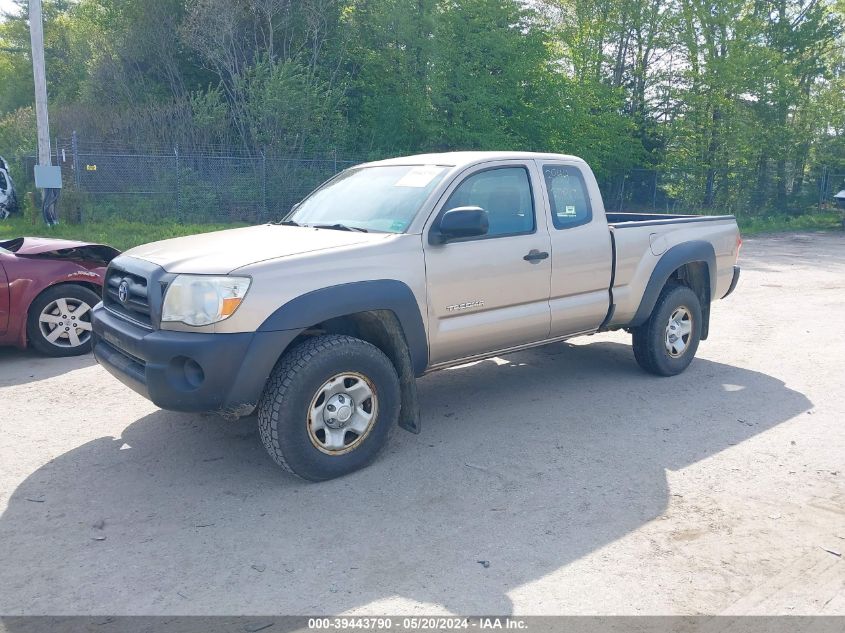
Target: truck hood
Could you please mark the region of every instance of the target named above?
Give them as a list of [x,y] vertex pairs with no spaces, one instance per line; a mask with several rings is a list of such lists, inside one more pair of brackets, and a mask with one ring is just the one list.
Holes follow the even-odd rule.
[[273,225],[272,224],[206,233],[145,244],[126,251],[125,255],[151,262],[162,267],[169,272],[178,273],[225,274],[241,267],[272,259],[384,240],[390,234],[380,233],[364,233],[327,229]]

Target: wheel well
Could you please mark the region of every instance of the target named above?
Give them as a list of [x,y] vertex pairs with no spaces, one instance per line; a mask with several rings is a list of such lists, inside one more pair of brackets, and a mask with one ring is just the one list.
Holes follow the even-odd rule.
[[710,276],[708,263],[701,261],[687,263],[673,271],[666,284],[673,283],[687,286],[695,292],[700,301],[703,318],[701,340],[707,339],[709,330],[710,305],[711,301],[710,292]]
[[41,290],[36,297],[46,291],[62,286],[71,285],[80,286],[90,290],[99,296],[102,296],[102,286],[95,283],[83,281],[65,281],[67,282],[54,283]]
[[310,337],[328,334],[343,334],[363,340],[375,346],[385,354],[394,366],[399,376],[402,394],[402,401],[399,425],[413,432],[419,432],[419,410],[417,398],[415,376],[410,353],[403,329],[397,316],[392,310],[372,310],[335,317],[309,327],[299,334],[290,344],[289,349]]
[[33,303],[44,293],[59,287],[66,286],[80,286],[90,290],[95,293],[100,298],[102,294],[102,287],[99,285],[94,283],[82,281],[66,281],[52,284],[42,289],[34,296],[33,296],[26,309],[27,315]]
[[335,317],[314,325],[306,329],[291,342],[291,346],[295,345],[308,338],[315,336],[329,334],[339,334],[351,336],[369,342],[381,350],[396,365],[394,358],[396,348],[405,345],[404,336],[396,315],[391,310],[374,310]]

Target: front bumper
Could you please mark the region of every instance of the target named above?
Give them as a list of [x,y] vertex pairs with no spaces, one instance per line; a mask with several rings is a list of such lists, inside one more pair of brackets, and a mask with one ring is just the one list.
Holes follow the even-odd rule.
[[723,299],[730,295],[735,289],[737,285],[740,275],[740,268],[737,264],[733,268],[733,275],[731,283],[727,291],[723,297]]
[[279,357],[299,332],[294,330],[248,333],[216,334],[150,330],[131,323],[115,315],[100,304],[93,309],[93,326],[94,356],[103,367],[123,383],[161,408],[182,411],[212,411],[233,415],[247,415],[256,407],[268,377]]

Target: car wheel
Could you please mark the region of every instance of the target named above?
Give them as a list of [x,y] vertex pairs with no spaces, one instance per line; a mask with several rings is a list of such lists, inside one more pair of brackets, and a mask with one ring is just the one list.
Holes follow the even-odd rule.
[[30,305],[27,320],[27,333],[29,341],[36,350],[48,356],[63,357],[84,354],[91,351],[92,339],[91,310],[100,300],[97,294],[85,287],[74,284],[63,284],[46,289]]
[[700,340],[702,321],[700,302],[695,292],[687,286],[670,284],[663,289],[648,321],[633,330],[633,348],[635,357],[639,365],[648,372],[662,376],[671,376],[683,372],[693,360]]
[[308,480],[321,481],[345,475],[368,465],[385,445],[391,431],[397,424],[400,407],[400,386],[396,371],[389,359],[376,347],[362,340],[342,335],[325,335],[311,338],[297,345],[283,356],[272,373],[258,407],[258,423],[262,442],[273,459],[287,471]]

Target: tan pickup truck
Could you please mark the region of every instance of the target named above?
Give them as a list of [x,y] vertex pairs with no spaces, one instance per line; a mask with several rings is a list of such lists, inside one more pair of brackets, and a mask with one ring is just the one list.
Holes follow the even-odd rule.
[[585,162],[573,156],[512,152],[462,152],[398,158],[351,167],[330,180],[298,204],[282,222],[163,241],[134,248],[110,262],[102,302],[93,312],[94,351],[98,361],[121,381],[165,409],[218,412],[236,416],[257,412],[261,438],[273,459],[289,471],[312,481],[344,475],[369,463],[383,447],[394,424],[418,433],[421,424],[414,378],[442,368],[579,335],[622,329],[632,332],[635,359],[650,373],[668,377],[686,369],[708,332],[711,303],[732,293],[738,278],[739,233],[734,217],[606,213],[593,173]]

